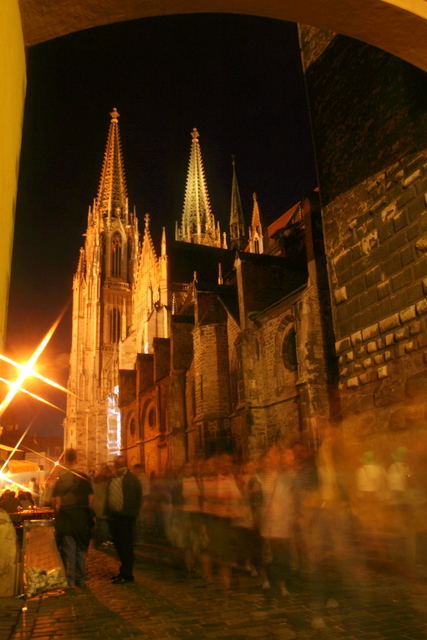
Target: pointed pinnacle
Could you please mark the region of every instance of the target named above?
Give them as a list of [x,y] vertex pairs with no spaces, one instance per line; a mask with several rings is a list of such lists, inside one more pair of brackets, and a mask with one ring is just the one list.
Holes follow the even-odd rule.
[[120,115],[117,110],[115,106],[113,109],[113,110],[109,115],[111,116],[112,120],[112,122],[117,122],[118,117],[120,117]]
[[196,128],[193,128],[192,132],[191,133],[193,140],[197,140],[199,138],[199,134]]

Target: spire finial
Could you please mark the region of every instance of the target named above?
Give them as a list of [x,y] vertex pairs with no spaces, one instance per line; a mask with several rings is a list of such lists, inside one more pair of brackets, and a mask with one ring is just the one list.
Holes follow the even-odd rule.
[[161,248],[161,255],[164,256],[166,255],[166,229],[163,225],[162,229]]
[[144,217],[145,224],[145,228],[148,229],[149,227],[150,217],[149,213],[146,213]]
[[232,161],[232,165],[235,166],[235,155],[231,155]]
[[112,112],[110,112],[110,115],[112,119],[112,122],[117,122],[118,117],[120,117],[120,115],[117,110],[116,107],[114,107]]
[[219,285],[223,285],[222,265],[221,263],[218,263],[218,283]]
[[257,202],[257,195],[255,191],[253,194],[253,198],[254,202]]
[[199,134],[196,128],[193,128],[192,132],[191,133],[193,140],[197,140],[199,138]]

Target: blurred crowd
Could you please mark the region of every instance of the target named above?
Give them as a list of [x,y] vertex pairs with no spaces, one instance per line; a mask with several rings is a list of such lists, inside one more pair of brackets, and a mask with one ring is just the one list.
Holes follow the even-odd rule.
[[[320,445],[314,454],[302,440],[286,446],[274,445],[257,458],[238,465],[224,452],[193,463],[188,462],[177,472],[149,481],[140,463],[125,472],[137,477],[141,486],[142,501],[136,521],[134,541],[138,543],[163,537],[182,551],[187,577],[201,577],[209,584],[216,580],[225,594],[231,589],[233,568],[247,571],[263,590],[276,590],[285,598],[293,591],[295,581],[302,582],[310,592],[312,605],[318,614],[314,621],[315,626],[322,627],[322,609],[339,605],[341,577],[365,562],[393,564],[406,572],[414,572],[417,560],[417,535],[425,532],[427,498],[425,453],[420,446],[411,450],[397,443],[388,453],[368,450],[357,453],[343,443],[341,429],[330,425],[323,429]],[[92,536],[96,547],[102,549],[111,545],[111,511],[109,507],[109,492],[117,470],[106,464],[98,473],[87,477],[92,486],[95,521]],[[35,505],[48,506],[52,504],[53,478],[48,478],[43,487],[32,485],[29,491],[5,491],[0,499],[0,507],[11,513]]]
[[27,510],[32,508],[36,508],[40,506],[51,506],[52,502],[52,498],[53,488],[55,484],[55,479],[51,476],[47,478],[42,486],[39,485],[36,478],[32,478],[26,489],[23,485],[12,482],[8,485],[8,488],[4,489],[0,496],[0,507],[8,513],[13,513],[21,510]]
[[[165,535],[171,544],[183,551],[187,576],[201,575],[207,583],[217,580],[225,594],[231,589],[233,568],[237,567],[250,573],[263,590],[275,589],[285,598],[293,591],[295,581],[304,582],[310,591],[312,604],[319,614],[315,623],[322,627],[322,609],[338,605],[342,576],[360,566],[362,560],[372,564],[391,565],[407,572],[415,571],[417,534],[425,531],[427,497],[424,484],[424,468],[412,468],[410,450],[399,445],[387,456],[368,450],[356,456],[343,445],[340,429],[327,426],[315,456],[301,441],[282,447],[275,445],[257,459],[237,466],[225,452],[194,464],[186,463],[179,473],[149,483],[142,471],[144,500],[138,520],[137,537]],[[98,479],[108,487],[108,472]]]

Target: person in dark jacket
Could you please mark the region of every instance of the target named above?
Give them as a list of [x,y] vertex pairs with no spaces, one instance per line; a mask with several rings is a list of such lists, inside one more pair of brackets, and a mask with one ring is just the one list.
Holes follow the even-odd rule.
[[91,507],[93,499],[93,490],[89,477],[78,468],[76,452],[72,449],[66,449],[64,456],[64,471],[57,480],[53,490],[53,502],[56,513],[55,526],[57,543],[64,563],[69,586],[82,586],[86,579],[86,555],[91,537],[91,532],[94,522],[94,513]]
[[108,507],[110,515],[110,524],[113,543],[121,563],[119,573],[112,577],[112,584],[123,584],[134,581],[133,571],[134,555],[134,530],[142,499],[142,492],[140,480],[128,469],[126,457],[120,454],[115,461],[115,473],[109,485],[108,496]]

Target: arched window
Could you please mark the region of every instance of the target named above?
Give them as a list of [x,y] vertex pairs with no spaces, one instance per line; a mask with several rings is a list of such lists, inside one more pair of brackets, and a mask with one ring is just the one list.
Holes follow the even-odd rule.
[[150,428],[154,428],[156,424],[156,413],[154,407],[152,407],[149,411],[147,420],[150,427]]
[[120,234],[116,233],[113,237],[111,243],[111,274],[114,276],[121,276],[122,249],[122,239]]
[[296,370],[297,366],[296,336],[294,328],[285,335],[282,345],[282,360],[285,367],[290,370]]
[[255,239],[254,244],[254,251],[257,255],[258,254],[260,253],[259,244],[259,240],[257,239]]
[[110,341],[112,344],[116,344],[120,341],[121,333],[121,319],[120,312],[118,308],[114,307],[110,313]]

